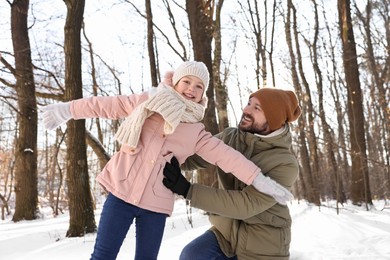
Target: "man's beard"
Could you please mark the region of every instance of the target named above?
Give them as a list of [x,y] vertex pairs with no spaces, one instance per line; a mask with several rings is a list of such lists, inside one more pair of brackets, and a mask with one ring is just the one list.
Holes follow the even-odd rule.
[[[255,122],[253,117],[247,114],[243,114],[240,122],[238,127],[241,131],[248,132],[255,134],[265,135],[271,132],[269,129],[268,124],[268,123],[261,124],[261,125]],[[244,116],[245,117],[247,117],[251,119],[251,123],[249,125],[247,121],[243,124],[247,124],[246,126],[242,125]]]

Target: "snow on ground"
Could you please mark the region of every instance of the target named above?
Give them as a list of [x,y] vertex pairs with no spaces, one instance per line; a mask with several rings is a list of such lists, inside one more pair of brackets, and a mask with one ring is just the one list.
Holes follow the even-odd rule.
[[[385,206],[385,201],[376,201],[371,211],[366,211],[364,207],[357,207],[350,204],[340,208],[339,215],[334,207],[334,203],[330,202],[321,207],[312,206],[304,202],[292,201],[289,205],[293,219],[291,252],[291,260],[328,260],[332,259],[377,260],[390,260],[390,205]],[[42,219],[15,223],[11,222],[11,216],[7,219],[0,222],[0,259],[24,260],[63,259],[89,259],[94,243],[96,234],[88,234],[80,238],[66,238],[65,235],[68,227],[69,215],[65,213],[55,218],[50,215],[52,209],[42,210]],[[167,219],[164,237],[158,259],[165,260],[177,259],[183,246],[202,233],[210,227],[207,217],[200,210],[192,209],[192,216],[193,228],[188,222],[184,200],[179,199],[176,203],[173,215]],[[134,226],[132,226],[118,256],[118,260],[134,259],[135,238]],[[96,212],[96,221],[99,222],[100,208]]]

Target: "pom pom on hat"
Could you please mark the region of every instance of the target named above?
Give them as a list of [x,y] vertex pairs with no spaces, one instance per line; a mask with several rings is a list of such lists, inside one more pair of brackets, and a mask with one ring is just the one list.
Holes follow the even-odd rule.
[[174,72],[175,71],[167,71],[164,76],[163,79],[163,81],[162,82],[166,84],[168,86],[174,87],[173,86],[173,78],[172,80]]
[[205,88],[204,94],[205,93],[207,88],[208,88],[209,82],[209,74],[208,70],[206,66],[203,62],[193,61],[187,61],[183,63],[174,71],[172,82],[173,86],[175,86],[182,77],[187,76],[189,75],[198,77],[203,83],[203,84]]
[[254,97],[258,99],[263,110],[269,126],[272,131],[276,130],[280,128],[287,122],[292,122],[299,118],[301,113],[301,109],[298,103],[297,97],[293,91],[279,89],[273,88],[262,88],[256,92],[252,93],[249,98]]

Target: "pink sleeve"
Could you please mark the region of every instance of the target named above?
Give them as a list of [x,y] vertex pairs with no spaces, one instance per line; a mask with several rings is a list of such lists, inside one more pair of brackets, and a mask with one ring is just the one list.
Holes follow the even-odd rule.
[[260,173],[261,173],[261,169],[251,161],[247,159],[244,155],[239,152],[226,144],[218,138],[214,137],[208,131],[203,131],[201,134],[197,144],[196,153],[204,159],[210,163],[215,165],[222,169],[224,172],[231,173],[239,179],[248,185],[252,184],[255,177]]
[[146,100],[148,96],[147,92],[137,95],[136,94],[127,96],[96,96],[79,99],[71,101],[70,105],[70,109],[73,119],[99,118],[114,119],[118,119],[123,118],[129,115],[134,109],[138,104]]

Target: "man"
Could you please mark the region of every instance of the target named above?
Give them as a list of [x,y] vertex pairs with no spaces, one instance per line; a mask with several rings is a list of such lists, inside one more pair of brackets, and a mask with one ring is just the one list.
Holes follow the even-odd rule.
[[[210,212],[209,219],[212,225],[210,229],[184,247],[179,259],[208,259],[236,259],[243,260],[289,259],[289,249],[291,238],[291,218],[288,207],[277,203],[274,198],[255,190],[253,186],[247,186],[229,173],[225,173],[218,169],[218,174],[220,189],[216,189],[196,184],[190,184],[180,173],[180,169],[177,161],[174,157],[170,163],[165,166],[163,183],[167,188],[191,201],[191,206]],[[298,175],[298,164],[297,160],[290,150],[292,140],[288,123],[296,120],[300,115],[301,111],[296,96],[293,92],[274,88],[264,88],[250,95],[249,101],[243,112],[238,128],[227,128],[216,136],[242,153],[260,167],[263,173],[287,188],[291,188]],[[181,166],[184,170],[207,167],[207,163],[196,157],[191,157]]]

